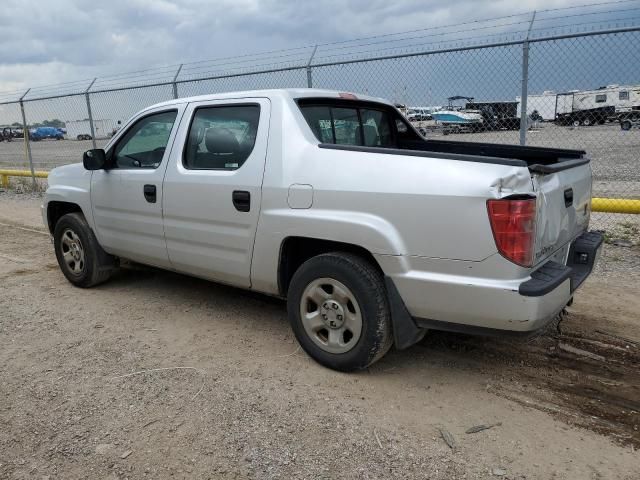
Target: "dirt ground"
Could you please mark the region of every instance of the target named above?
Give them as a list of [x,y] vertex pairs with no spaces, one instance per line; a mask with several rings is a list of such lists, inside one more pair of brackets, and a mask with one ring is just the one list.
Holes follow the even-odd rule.
[[[575,297],[575,302],[557,328],[529,341],[496,340],[430,332],[422,343],[402,352],[393,351],[366,372],[345,375],[320,367],[299,350],[288,324],[283,302],[171,273],[144,268],[125,268],[109,283],[87,291],[72,287],[59,272],[50,242],[39,217],[39,199],[0,193],[0,380],[0,479],[142,478],[307,479],[329,478],[530,479],[640,479],[640,271],[630,268],[623,274],[593,275]],[[464,433],[479,424],[494,427],[473,433]],[[607,246],[605,262],[617,247]]]

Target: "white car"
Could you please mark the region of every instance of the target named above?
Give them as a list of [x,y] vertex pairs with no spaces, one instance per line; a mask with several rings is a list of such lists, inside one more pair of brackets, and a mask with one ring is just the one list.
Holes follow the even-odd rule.
[[508,333],[525,334],[541,328],[570,302],[576,289],[590,273],[602,243],[602,234],[587,231],[590,217],[591,168],[582,151],[423,139],[390,102],[365,96],[312,89],[239,92],[179,99],[148,107],[129,120],[104,148],[86,152],[82,163],[53,169],[42,208],[44,220],[53,236],[57,260],[67,280],[80,287],[91,287],[108,279],[121,258],[286,298],[290,323],[304,351],[325,366],[344,371],[365,368],[383,356],[393,344],[403,349],[420,340],[429,328],[484,334]]

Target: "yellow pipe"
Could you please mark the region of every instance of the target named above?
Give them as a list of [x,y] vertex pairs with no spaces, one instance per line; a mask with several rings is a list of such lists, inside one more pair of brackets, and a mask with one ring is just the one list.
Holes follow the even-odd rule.
[[[32,173],[27,170],[18,170],[0,169],[0,176],[2,176],[4,182],[4,177],[14,176],[23,177],[31,177]],[[35,171],[33,176],[41,178],[48,178],[48,172],[40,171]]]
[[592,211],[597,212],[617,213],[640,214],[640,200],[613,198],[592,198]]
[[[9,176],[26,177],[32,177],[31,171],[24,170],[0,169],[0,175],[1,183],[4,188],[9,188]],[[33,176],[40,178],[48,178],[48,172],[40,171],[35,171]]]

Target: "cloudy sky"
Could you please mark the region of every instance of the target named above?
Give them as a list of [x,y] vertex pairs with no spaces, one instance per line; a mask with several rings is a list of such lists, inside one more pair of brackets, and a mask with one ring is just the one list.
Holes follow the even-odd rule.
[[531,11],[593,3],[597,0],[353,0],[88,0],[3,0],[0,10],[0,29],[3,39],[0,55],[0,92],[15,91],[38,85],[47,85],[130,71],[153,66],[178,64],[183,62],[315,44],[458,23]]

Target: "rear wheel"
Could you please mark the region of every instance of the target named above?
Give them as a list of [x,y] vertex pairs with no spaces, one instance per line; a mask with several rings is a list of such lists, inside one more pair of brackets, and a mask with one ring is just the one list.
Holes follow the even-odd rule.
[[573,119],[572,124],[575,128],[576,127],[580,126],[580,120],[576,120],[578,119],[574,120]]
[[630,120],[626,120],[622,122],[621,123],[621,129],[625,131],[627,131],[631,130],[632,125]]
[[588,126],[592,125],[592,120],[589,118],[585,118],[582,122],[582,123],[584,126]]
[[382,357],[392,346],[391,318],[383,278],[379,271],[365,259],[353,254],[334,252],[313,257],[302,265],[293,276],[288,294],[288,316],[295,335],[304,350],[321,365],[340,371],[351,371],[366,368]]
[[76,286],[86,288],[94,286],[107,280],[111,275],[117,266],[117,259],[107,253],[100,247],[94,234],[81,213],[71,213],[61,217],[56,224],[54,231],[54,244],[56,256],[60,268],[67,279]]

